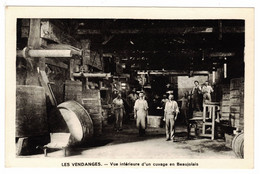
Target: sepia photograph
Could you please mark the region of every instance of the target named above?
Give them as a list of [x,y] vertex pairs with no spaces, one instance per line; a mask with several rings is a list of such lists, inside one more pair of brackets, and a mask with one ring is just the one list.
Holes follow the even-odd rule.
[[[245,164],[245,168],[251,168],[253,164],[253,126],[253,112],[244,112],[254,107],[251,86],[254,74],[249,69],[253,66],[252,39],[252,24],[253,14],[251,9],[207,9],[197,16],[196,10],[184,9],[190,12],[176,17],[167,15],[175,12],[169,10],[161,15],[152,9],[136,9],[136,14],[122,15],[124,10],[119,8],[107,10],[114,15],[97,15],[88,11],[89,16],[84,15],[84,9],[74,8],[75,14],[79,9],[79,15],[69,17],[70,13],[63,16],[49,15],[41,16],[41,11],[52,11],[56,9],[46,7],[39,10],[39,14],[27,13],[25,9],[14,7],[9,10],[11,27],[8,32],[12,33],[12,48],[7,47],[11,53],[12,80],[10,87],[13,109],[6,123],[8,133],[13,134],[6,140],[12,144],[5,152],[16,160],[23,161],[36,159],[47,162],[57,158],[62,159],[63,163],[58,163],[56,167],[195,167],[205,167],[204,163],[213,160],[223,160],[223,168],[229,168],[224,162],[235,160]],[[211,10],[221,13],[227,16],[215,14],[205,15]],[[142,10],[150,13],[151,17],[140,15]],[[236,10],[228,17],[229,10]],[[17,166],[9,160],[11,166]],[[241,11],[240,15],[236,16]]]

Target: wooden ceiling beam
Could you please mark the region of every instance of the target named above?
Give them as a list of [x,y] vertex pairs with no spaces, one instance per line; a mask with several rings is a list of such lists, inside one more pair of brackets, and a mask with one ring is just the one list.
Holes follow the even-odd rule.
[[[169,70],[165,71],[159,70],[148,70],[146,71],[139,71],[136,73],[140,75],[142,74],[157,75],[174,75],[183,76],[187,76],[191,73],[188,71],[179,71]],[[207,71],[193,71],[193,75],[207,75],[211,72]]]
[[[190,34],[209,33],[217,33],[218,31],[218,29],[213,27],[175,27],[173,28],[159,28],[139,29],[106,29],[106,32],[108,32],[111,34],[116,34],[114,35],[123,34],[169,34]],[[76,34],[81,35],[98,35],[103,34],[102,30],[100,29],[78,29]],[[225,33],[243,33],[244,31],[244,27],[235,27],[223,26],[222,32]]]

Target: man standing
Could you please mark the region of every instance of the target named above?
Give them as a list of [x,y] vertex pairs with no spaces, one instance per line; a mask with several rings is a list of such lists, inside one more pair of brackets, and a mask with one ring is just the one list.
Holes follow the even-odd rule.
[[136,125],[139,130],[139,136],[144,136],[145,132],[147,119],[148,111],[148,104],[146,100],[144,98],[144,94],[145,93],[141,92],[139,94],[139,99],[136,100],[134,107],[134,116],[136,120]]
[[131,114],[131,118],[133,118],[134,106],[135,102],[138,98],[138,94],[137,96],[136,91],[134,87],[132,91],[127,97],[127,100],[129,105]]
[[192,91],[193,99],[193,107],[195,111],[200,111],[201,105],[200,106],[201,101],[200,103],[201,88],[199,85],[199,83],[196,79],[196,81],[194,81],[195,86],[194,86]]
[[188,91],[184,93],[184,96],[178,101],[181,101],[181,115],[182,115],[184,120],[183,120],[186,126],[188,123],[188,118],[189,120],[188,114],[189,104],[188,97],[189,93],[188,95],[189,92]]
[[174,139],[175,133],[175,122],[177,118],[179,111],[178,105],[176,101],[174,101],[174,97],[171,93],[169,96],[169,100],[166,103],[164,113],[164,118],[166,126],[166,141],[172,140],[173,142],[177,141]]
[[211,93],[214,92],[213,88],[210,86],[208,81],[206,81],[205,84],[202,89],[203,97],[203,103],[206,103],[204,102],[209,101],[210,103],[211,99]]
[[124,103],[121,97],[121,93],[120,92],[116,95],[118,96],[113,100],[113,105],[112,105],[116,120],[115,118],[115,130],[118,131],[122,131],[122,126],[123,116],[124,112],[125,114]]

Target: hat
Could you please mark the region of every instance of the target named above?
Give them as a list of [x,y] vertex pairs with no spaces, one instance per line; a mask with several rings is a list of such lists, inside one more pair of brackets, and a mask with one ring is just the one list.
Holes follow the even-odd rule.
[[166,92],[168,94],[173,94],[173,91],[171,90]]

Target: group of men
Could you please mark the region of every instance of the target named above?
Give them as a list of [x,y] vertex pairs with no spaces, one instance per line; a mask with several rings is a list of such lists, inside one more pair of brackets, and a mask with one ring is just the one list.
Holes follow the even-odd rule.
[[[139,92],[139,96],[138,97],[134,90],[129,96],[132,101],[134,113],[134,117],[136,121],[136,125],[139,131],[139,136],[144,136],[146,127],[147,126],[148,104],[146,100],[143,91]],[[165,98],[164,115],[163,120],[165,121],[166,135],[166,141],[171,141],[176,142],[175,135],[175,124],[177,117],[180,112],[177,102],[174,100],[174,96],[171,92],[166,100]],[[199,86],[199,81],[194,81],[195,86],[194,86],[192,91],[193,105],[193,110],[200,110],[200,103],[199,98],[202,93],[203,97],[203,102],[211,101],[211,95],[210,95],[213,91],[212,87],[208,84],[207,80],[203,87]],[[125,112],[124,105],[120,92],[117,96],[113,101],[113,110],[116,118],[115,121],[115,131],[122,131],[122,125],[123,115]],[[186,108],[187,102],[189,100],[185,99],[188,95],[184,95],[187,96],[182,99],[182,104],[181,109]]]
[[[139,96],[137,97],[135,93],[131,93],[131,95],[133,102],[134,117],[136,120],[136,125],[139,130],[139,134],[140,136],[144,136],[147,123],[148,108],[148,104],[146,100],[145,99],[143,91],[139,92]],[[122,131],[122,124],[123,116],[125,112],[124,103],[122,99],[121,93],[118,93],[116,98],[113,100],[112,105],[112,109],[114,113],[115,117],[115,130],[118,131]]]
[[[203,86],[200,86],[198,81],[194,81],[195,86],[193,88],[192,92],[193,108],[196,111],[201,111],[201,104],[206,102],[211,101],[211,93],[213,92],[213,88],[210,86],[208,81],[207,81],[203,84],[201,85]],[[201,94],[203,98],[203,100],[201,103],[200,97],[201,99]]]

